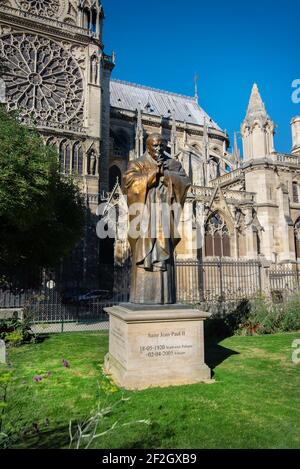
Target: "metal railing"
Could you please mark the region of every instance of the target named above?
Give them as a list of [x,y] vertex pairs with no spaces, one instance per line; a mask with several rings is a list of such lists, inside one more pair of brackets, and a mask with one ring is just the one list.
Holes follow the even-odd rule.
[[176,262],[177,296],[177,301],[187,303],[216,302],[224,302],[237,300],[256,296],[260,294],[261,288],[261,266],[260,262],[253,260],[239,261],[219,259],[220,260],[207,260],[203,261],[191,260],[181,260]]
[[293,293],[299,291],[300,291],[300,278],[299,265],[294,263],[285,263],[287,264],[273,265],[271,266],[269,272],[269,278],[270,288],[271,292]]
[[[94,330],[109,329],[108,317],[104,310],[107,307],[129,301],[130,281],[130,265],[120,266],[101,266],[100,278],[97,283],[84,283],[76,278],[70,280],[55,278],[52,273],[43,272],[38,285],[33,287],[28,281],[25,287],[20,288],[21,282],[14,288],[4,285],[0,286],[0,310],[4,310],[22,308],[32,320],[34,332],[57,332],[83,330]],[[177,302],[212,307],[219,305],[259,297],[262,291],[271,296],[274,300],[282,299],[287,295],[300,291],[300,264],[290,263],[264,268],[258,260],[236,260],[221,258],[201,261],[194,259],[177,259],[175,264],[176,272]],[[25,276],[22,278],[33,281]]]

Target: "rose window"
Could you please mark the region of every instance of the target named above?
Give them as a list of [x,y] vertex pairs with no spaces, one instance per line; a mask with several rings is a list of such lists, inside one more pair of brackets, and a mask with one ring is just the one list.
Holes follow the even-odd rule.
[[0,60],[5,66],[3,78],[6,83],[6,95],[9,110],[16,109],[21,111],[22,115],[36,119],[38,122],[52,125],[56,123],[68,123],[82,111],[83,95],[83,82],[80,70],[74,58],[60,45],[48,39],[36,35],[16,34],[11,34],[0,38]]
[[60,3],[59,5],[59,0],[19,0],[20,7],[24,10],[34,14],[46,16],[51,17],[58,16],[58,14]]

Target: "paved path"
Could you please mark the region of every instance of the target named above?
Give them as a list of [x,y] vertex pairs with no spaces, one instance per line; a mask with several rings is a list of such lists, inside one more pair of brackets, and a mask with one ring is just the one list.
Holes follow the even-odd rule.
[[36,324],[31,327],[32,332],[37,333],[52,333],[69,332],[92,331],[109,330],[109,321],[103,321],[101,322],[84,322],[80,323],[76,322],[60,322],[42,323]]

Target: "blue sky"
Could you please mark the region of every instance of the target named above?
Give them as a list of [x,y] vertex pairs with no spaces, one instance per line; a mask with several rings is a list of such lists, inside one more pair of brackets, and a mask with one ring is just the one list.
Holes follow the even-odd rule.
[[199,78],[199,103],[222,128],[227,130],[233,141],[233,130],[239,130],[241,122],[244,118],[253,81],[257,83],[268,112],[277,125],[275,143],[276,151],[289,152],[291,148],[290,119],[296,115],[300,115],[300,104],[294,104],[291,99],[293,80],[300,79],[299,28],[300,0],[264,0],[248,2],[227,1],[179,0],[103,0],[106,17],[104,29],[104,41],[107,54],[114,49],[116,53],[116,67],[113,73],[113,77],[124,80],[192,96],[194,92],[193,78],[197,71]]

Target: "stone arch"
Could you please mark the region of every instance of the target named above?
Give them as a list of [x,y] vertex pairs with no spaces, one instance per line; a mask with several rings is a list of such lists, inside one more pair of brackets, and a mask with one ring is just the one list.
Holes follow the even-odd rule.
[[81,143],[78,141],[74,143],[72,151],[72,172],[73,174],[82,175],[83,173],[83,151]]
[[84,6],[83,10],[82,21],[82,27],[86,29],[89,29],[90,21],[90,12],[89,8],[86,7],[88,6]]
[[65,17],[63,21],[65,23],[69,24],[76,25],[76,22],[74,18],[68,15],[68,16]]
[[71,142],[66,139],[63,139],[60,144],[59,149],[59,158],[60,170],[61,172],[66,174],[70,174],[71,168]]
[[293,180],[292,183],[292,197],[293,203],[299,203],[299,191],[298,182],[297,180]]
[[52,147],[55,152],[57,156],[58,162],[59,160],[59,147],[57,141],[57,139],[53,136],[49,136],[51,137],[46,137],[42,140],[44,140],[44,144],[49,147]]
[[96,33],[97,27],[97,10],[94,8],[91,9],[90,18],[90,30],[94,33]]
[[47,140],[45,142],[47,146],[53,146],[57,148],[57,142],[55,137],[53,136],[51,136],[45,139]]

